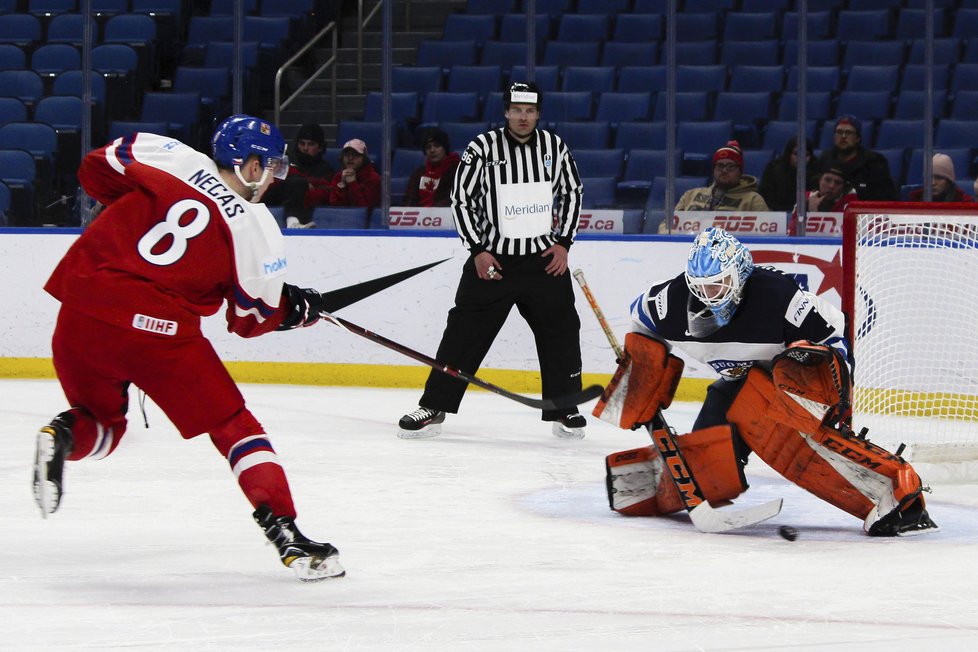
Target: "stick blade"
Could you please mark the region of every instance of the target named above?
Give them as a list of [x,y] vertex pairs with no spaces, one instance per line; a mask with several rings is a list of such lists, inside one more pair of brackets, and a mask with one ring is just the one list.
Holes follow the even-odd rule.
[[357,284],[322,293],[324,301],[324,310],[331,313],[358,302],[444,262],[451,259],[446,258],[437,261],[375,279],[368,280]]
[[552,408],[568,408],[577,406],[599,397],[603,394],[604,388],[600,385],[591,385],[576,393],[551,399],[544,402],[552,404]]
[[708,502],[704,501],[688,512],[696,529],[706,533],[720,533],[751,526],[771,518],[780,513],[783,503],[783,499],[778,499],[758,505],[737,509],[717,509],[710,506]]

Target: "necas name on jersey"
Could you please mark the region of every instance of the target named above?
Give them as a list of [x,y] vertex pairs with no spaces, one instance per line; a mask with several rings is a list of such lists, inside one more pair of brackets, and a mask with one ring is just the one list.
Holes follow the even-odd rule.
[[242,204],[240,198],[224,184],[222,179],[203,169],[198,169],[189,176],[187,180],[193,185],[212,198],[221,208],[227,219],[246,213],[245,208]]

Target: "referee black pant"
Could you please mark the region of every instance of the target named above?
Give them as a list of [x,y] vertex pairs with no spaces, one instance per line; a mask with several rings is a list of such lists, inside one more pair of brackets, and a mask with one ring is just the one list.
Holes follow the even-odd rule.
[[[570,272],[555,277],[544,271],[551,258],[539,255],[509,256],[494,254],[501,266],[502,280],[495,281],[479,279],[472,256],[465,263],[453,307],[448,314],[447,323],[436,357],[440,362],[471,374],[476,373],[514,305],[528,324],[534,336],[540,365],[543,398],[554,398],[581,391],[580,321],[576,308]],[[456,413],[468,384],[441,372],[431,370],[419,405],[430,409]],[[542,420],[549,421],[577,412],[576,408],[543,411]]]

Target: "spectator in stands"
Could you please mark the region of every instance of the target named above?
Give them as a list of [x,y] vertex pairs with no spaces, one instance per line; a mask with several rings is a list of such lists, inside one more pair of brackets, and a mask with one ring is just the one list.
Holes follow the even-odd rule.
[[[693,188],[684,193],[675,207],[675,211],[743,211],[760,212],[769,210],[764,198],[757,192],[756,177],[743,174],[743,157],[741,148],[736,140],[731,140],[713,154],[713,183],[706,187]],[[659,233],[667,233],[672,231],[668,220],[663,220],[659,227]],[[672,226],[678,225],[678,220],[674,218]]]
[[416,168],[409,179],[403,201],[403,206],[413,206],[430,207],[434,206],[445,207],[450,206],[450,196],[455,175],[460,159],[458,153],[450,151],[450,143],[448,135],[441,129],[433,128],[425,133],[422,144],[422,149],[426,158],[425,162]]
[[[851,186],[843,169],[839,166],[833,166],[823,171],[819,177],[817,190],[806,192],[807,212],[843,212],[849,202],[860,199]],[[788,227],[789,234],[797,236],[798,211],[795,205]]]
[[315,223],[311,221],[311,213],[316,206],[327,205],[335,171],[331,165],[323,159],[326,143],[324,132],[320,125],[313,123],[302,124],[297,133],[294,155],[290,157],[290,164],[288,176],[284,181],[276,182],[267,192],[266,204],[284,206],[287,217],[285,225],[289,228],[307,228],[314,227]]
[[[955,171],[953,162],[948,155],[941,153],[934,153],[932,161],[932,169],[931,202],[969,202],[974,201],[972,197],[962,192],[955,182]],[[909,192],[909,201],[924,201],[924,188],[919,188]]]
[[342,169],[333,177],[333,189],[329,196],[329,204],[333,206],[364,207],[372,208],[380,205],[381,178],[369,158],[366,145],[362,139],[352,139],[343,145],[341,156]]
[[823,170],[833,167],[841,167],[850,183],[861,200],[897,201],[899,197],[896,187],[891,176],[887,159],[879,153],[864,148],[861,143],[861,121],[851,114],[838,117],[834,127],[834,147],[824,150],[818,161],[819,167]]
[[[781,155],[769,162],[763,173],[757,190],[765,200],[769,210],[786,212],[792,210],[796,203],[798,157],[797,138],[792,136],[787,142]],[[813,190],[818,187],[819,173],[813,150],[811,141],[806,138],[806,190]]]

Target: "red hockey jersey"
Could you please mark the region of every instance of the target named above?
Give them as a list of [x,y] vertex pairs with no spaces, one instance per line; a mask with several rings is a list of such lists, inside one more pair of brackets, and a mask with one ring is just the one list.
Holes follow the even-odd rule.
[[119,139],[85,156],[77,177],[86,192],[106,207],[65,254],[44,288],[66,306],[108,323],[173,337],[200,335],[200,317],[216,313],[226,299],[228,330],[246,338],[274,330],[286,313],[279,309],[286,266],[283,235],[265,205],[250,203],[224,184],[213,159],[171,138],[144,133]]

